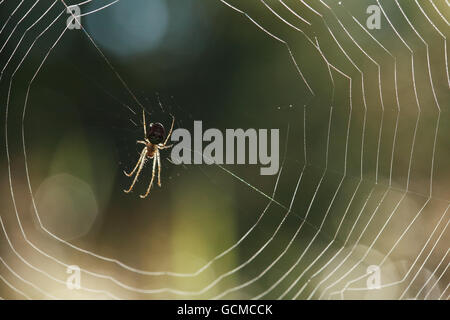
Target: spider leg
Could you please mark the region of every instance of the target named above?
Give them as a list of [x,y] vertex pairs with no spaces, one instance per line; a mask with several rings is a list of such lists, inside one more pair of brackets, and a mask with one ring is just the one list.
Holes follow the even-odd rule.
[[145,148],[143,152],[143,155],[141,160],[140,163],[138,170],[134,179],[129,189],[128,190],[124,190],[125,193],[130,193],[133,188],[138,178],[143,167],[145,163],[145,157],[147,153],[147,149]]
[[135,172],[138,168],[140,163],[142,160],[144,155],[144,151],[147,149],[145,147],[141,152],[139,159],[134,168],[130,173],[127,173],[125,170],[123,171],[126,176],[131,177]]
[[145,111],[143,107],[142,112],[143,120],[144,136],[145,137],[147,137],[146,126]]
[[155,175],[156,162],[157,160],[156,153],[153,158],[153,164],[152,173],[152,177],[149,186],[145,195],[140,195],[141,198],[146,198],[150,192],[154,179]]
[[161,165],[160,154],[158,150],[156,156],[157,156],[158,172],[158,186],[161,187]]
[[165,145],[161,144],[157,146],[159,147],[158,148],[162,150],[164,149],[168,149],[172,147],[173,145],[174,144],[169,145]]
[[170,130],[167,136],[165,142],[164,140],[163,146],[165,146],[169,140],[173,130],[174,124],[175,119],[173,115],[172,116],[172,122]]

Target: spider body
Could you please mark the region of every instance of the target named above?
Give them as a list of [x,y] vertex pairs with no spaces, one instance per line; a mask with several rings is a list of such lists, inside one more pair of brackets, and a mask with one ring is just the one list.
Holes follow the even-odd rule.
[[136,174],[130,188],[123,192],[128,193],[132,191],[135,184],[147,159],[153,159],[152,175],[151,180],[146,193],[140,196],[142,198],[146,198],[149,194],[154,180],[156,169],[156,165],[158,165],[158,186],[161,187],[161,181],[160,177],[161,169],[160,150],[167,149],[173,146],[171,145],[166,145],[172,133],[175,119],[172,115],[172,124],[168,135],[166,137],[164,126],[160,123],[150,123],[148,134],[147,131],[144,109],[143,112],[144,140],[138,140],[137,143],[145,145],[141,152],[139,159],[134,168],[130,173],[124,172],[126,176],[130,177]]
[[164,126],[160,123],[151,123],[149,126],[149,130],[147,138],[153,144],[158,144],[163,142],[165,138],[165,131]]
[[157,145],[150,142],[151,143],[146,143],[146,147],[147,151],[146,157],[150,159],[154,158],[155,155],[158,149]]

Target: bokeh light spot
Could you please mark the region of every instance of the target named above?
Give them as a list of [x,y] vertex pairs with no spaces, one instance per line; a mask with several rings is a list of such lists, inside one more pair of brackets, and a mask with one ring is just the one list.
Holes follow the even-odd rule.
[[169,19],[168,9],[166,3],[160,0],[134,0],[132,5],[128,2],[122,1],[96,14],[86,16],[86,26],[87,30],[98,44],[115,54],[123,57],[142,53],[158,48],[167,30]]
[[82,180],[69,174],[64,173],[49,177],[40,185],[35,195],[36,203],[42,224],[52,233],[66,240],[70,240],[78,238],[88,233],[95,221],[98,214],[98,207],[96,199],[90,186]]

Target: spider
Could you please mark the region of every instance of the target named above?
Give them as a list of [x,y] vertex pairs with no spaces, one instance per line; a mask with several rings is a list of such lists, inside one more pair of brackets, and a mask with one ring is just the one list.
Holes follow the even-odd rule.
[[130,173],[124,172],[125,175],[129,177],[133,176],[137,169],[137,172],[129,189],[123,191],[127,193],[131,192],[144,166],[147,159],[153,159],[153,164],[151,181],[145,194],[139,196],[142,198],[146,198],[149,194],[152,187],[155,176],[156,163],[158,166],[158,186],[161,187],[161,180],[160,176],[161,172],[161,163],[159,150],[167,149],[172,147],[172,145],[166,145],[170,138],[174,125],[175,118],[172,115],[172,122],[170,130],[164,141],[165,133],[164,126],[160,123],[149,123],[149,131],[147,135],[145,113],[143,109],[143,118],[144,140],[138,140],[137,143],[145,145],[140,154],[139,159],[134,168]]

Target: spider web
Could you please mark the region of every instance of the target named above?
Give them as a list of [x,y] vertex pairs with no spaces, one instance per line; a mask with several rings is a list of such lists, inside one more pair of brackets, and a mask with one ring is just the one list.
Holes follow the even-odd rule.
[[[8,13],[1,22],[1,84],[4,120],[1,188],[4,192],[1,200],[0,295],[4,298],[49,299],[73,297],[125,299],[129,298],[288,299],[341,299],[364,298],[413,299],[449,299],[448,248],[449,199],[448,144],[449,75],[446,37],[448,33],[448,4],[444,1],[249,1],[244,4],[237,1],[218,1],[219,8],[239,17],[239,24],[281,47],[305,93],[286,134],[283,162],[269,189],[253,177],[245,177],[228,166],[215,166],[217,171],[245,189],[256,201],[251,210],[252,221],[229,246],[205,258],[196,270],[177,271],[136,268],[124,261],[67,241],[51,232],[41,220],[29,169],[32,163],[28,156],[26,120],[37,83],[52,80],[38,77],[52,62],[52,54],[68,35],[66,8],[74,3],[82,8],[81,18],[98,15],[121,1],[48,2],[23,0],[15,4],[0,2]],[[112,75],[124,93],[117,104],[128,118],[137,119],[144,104],[88,31],[83,27],[79,31],[107,73]],[[365,23],[367,6],[375,4],[381,9],[382,25],[381,30],[369,30]],[[79,291],[66,288],[67,268],[75,264],[81,267],[82,285]],[[378,266],[382,283],[378,289],[368,288],[367,281],[373,274],[368,271],[370,266]],[[241,256],[232,265],[226,260],[237,252]],[[26,67],[33,72],[21,72]]]

